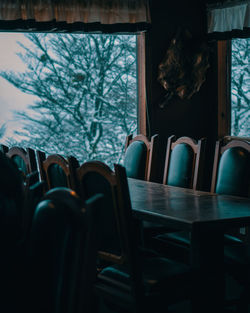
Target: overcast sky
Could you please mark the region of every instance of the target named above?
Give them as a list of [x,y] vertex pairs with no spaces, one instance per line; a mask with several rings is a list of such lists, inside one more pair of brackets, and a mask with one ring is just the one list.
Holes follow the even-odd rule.
[[[30,95],[25,94],[18,90],[18,89],[2,78],[0,76],[0,128],[5,122],[7,129],[4,139],[3,137],[0,141],[2,143],[4,143],[6,138],[12,136],[15,129],[22,129],[22,124],[16,122],[13,113],[14,110],[18,110],[22,111],[27,109],[27,105],[33,103],[35,97]],[[29,42],[22,33],[10,33],[0,32],[0,70],[12,70],[20,72],[25,71],[25,65],[15,53],[22,51],[22,49],[17,43],[17,41],[20,41],[26,45],[29,45]]]

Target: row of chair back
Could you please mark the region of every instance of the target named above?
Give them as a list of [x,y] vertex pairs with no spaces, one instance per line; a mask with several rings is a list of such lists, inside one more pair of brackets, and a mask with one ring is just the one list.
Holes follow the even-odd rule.
[[[242,196],[250,196],[249,184],[249,159],[250,145],[248,141],[234,139],[229,141],[222,139],[216,142],[212,175],[211,192]],[[202,189],[202,184],[205,162],[205,157],[206,139],[204,138],[197,141],[189,137],[183,137],[177,138],[173,135],[168,138],[163,179],[162,183],[170,185],[198,190]],[[158,135],[154,135],[149,142],[144,135],[140,135],[133,138],[129,136],[126,143],[125,160],[124,164],[127,171],[127,175],[132,178],[144,179],[150,181],[154,181],[158,158]]]
[[[240,140],[234,140],[225,143],[221,140],[216,142],[212,177],[211,192],[242,196],[249,196],[250,192],[249,187],[249,156],[250,146],[249,142]],[[163,184],[187,188],[202,190],[202,184],[204,168],[206,139],[203,138],[197,141],[189,137],[181,137],[177,139],[172,135],[168,140],[166,152],[163,180]],[[24,176],[35,171],[40,171],[41,180],[45,182],[45,191],[55,187],[66,187],[76,189],[74,174],[74,169],[79,168],[79,163],[75,157],[71,156],[65,158],[58,154],[53,154],[46,157],[45,153],[40,151],[35,151],[29,148],[25,149],[18,147],[13,147],[9,149],[5,146],[1,144],[1,149],[9,157],[13,159]],[[124,163],[128,177],[152,181],[157,181],[157,175],[159,140],[159,135],[153,135],[150,141],[144,135],[133,136],[129,135],[126,140],[125,148]]]

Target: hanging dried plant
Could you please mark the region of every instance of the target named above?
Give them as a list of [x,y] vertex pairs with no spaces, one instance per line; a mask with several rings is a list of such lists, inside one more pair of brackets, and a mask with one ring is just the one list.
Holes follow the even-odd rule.
[[165,98],[169,99],[176,95],[182,99],[190,99],[194,93],[198,92],[205,79],[206,72],[209,66],[208,59],[208,49],[207,45],[199,40],[195,40],[187,30],[179,30],[169,46],[163,61],[159,66],[159,71],[158,80],[167,92]]

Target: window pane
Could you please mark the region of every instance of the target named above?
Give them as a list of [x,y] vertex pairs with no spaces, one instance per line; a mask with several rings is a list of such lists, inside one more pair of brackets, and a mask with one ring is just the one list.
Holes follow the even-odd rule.
[[63,155],[75,155],[81,162],[91,159],[97,159],[105,162],[110,165],[121,160],[126,136],[137,131],[137,78],[136,35],[63,34],[30,33],[26,34],[16,33],[0,33],[1,48],[0,71],[1,104],[0,141],[10,146],[15,145],[37,149],[50,153],[59,153]]
[[231,85],[231,105],[232,109],[231,126],[231,135],[236,136],[250,136],[250,64],[249,60],[250,54],[250,38],[245,39],[236,39],[232,40],[232,52]]

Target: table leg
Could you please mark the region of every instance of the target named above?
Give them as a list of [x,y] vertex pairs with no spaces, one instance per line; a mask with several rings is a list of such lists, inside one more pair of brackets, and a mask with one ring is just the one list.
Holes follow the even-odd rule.
[[191,264],[194,275],[192,299],[192,312],[199,313],[223,312],[225,286],[223,269],[224,251],[223,233],[207,227],[194,227],[191,233]]

